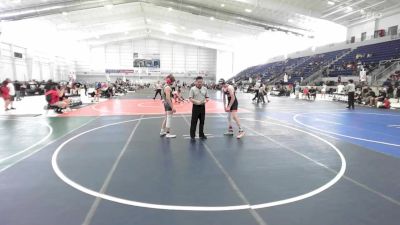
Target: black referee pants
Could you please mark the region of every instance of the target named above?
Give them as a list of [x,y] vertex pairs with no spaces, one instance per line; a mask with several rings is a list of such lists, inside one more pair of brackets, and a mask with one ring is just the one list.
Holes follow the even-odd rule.
[[200,120],[199,131],[199,136],[201,137],[205,136],[204,133],[205,112],[205,105],[193,105],[192,112],[191,124],[190,129],[190,135],[193,139],[195,137],[196,127],[197,129],[197,124],[198,120]]
[[355,93],[353,92],[348,92],[348,108],[350,108],[354,109],[354,104],[355,98],[354,100]]

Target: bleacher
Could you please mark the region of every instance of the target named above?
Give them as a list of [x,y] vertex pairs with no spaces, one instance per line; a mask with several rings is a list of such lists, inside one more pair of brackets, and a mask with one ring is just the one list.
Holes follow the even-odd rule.
[[349,76],[354,75],[357,69],[357,65],[361,64],[368,68],[372,68],[377,65],[378,65],[380,61],[386,60],[390,60],[400,58],[400,40],[396,40],[392,41],[386,42],[370,45],[362,46],[355,49],[349,54],[336,62],[331,69],[333,70],[329,72],[329,77],[345,76]]
[[312,56],[309,61],[301,66],[297,67],[294,72],[294,73],[288,75],[291,75],[291,80],[290,78],[289,83],[293,83],[301,80],[301,77],[306,78],[310,76],[316,72],[327,66],[335,60],[349,51],[351,50],[349,49],[343,49],[345,50],[341,50],[330,52],[319,54]]
[[357,71],[357,66],[361,64],[370,72],[377,68],[380,61],[396,59],[400,58],[400,38],[399,40],[395,40],[371,45],[361,46],[351,51],[350,49],[345,49],[308,56],[281,61],[250,67],[244,70],[234,77],[237,80],[246,79],[249,77],[254,77],[260,74],[264,79],[268,79],[272,80],[281,76],[286,72],[291,76],[289,83],[292,83],[301,80],[301,76],[305,79],[318,71],[331,64],[335,60],[346,55],[328,68],[327,76],[333,77],[342,76],[348,76],[355,75]]

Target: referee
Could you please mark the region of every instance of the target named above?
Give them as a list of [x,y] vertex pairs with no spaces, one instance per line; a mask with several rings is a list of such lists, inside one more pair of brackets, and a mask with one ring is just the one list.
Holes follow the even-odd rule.
[[347,88],[345,88],[348,94],[348,107],[345,108],[352,109],[354,110],[355,107],[354,106],[355,87],[354,82],[351,78],[349,81],[349,84],[345,87]]
[[195,134],[197,126],[197,121],[200,120],[199,131],[199,135],[200,139],[207,139],[207,138],[204,133],[205,111],[205,105],[207,101],[208,103],[208,97],[207,88],[203,86],[203,79],[201,76],[197,76],[195,80],[195,86],[194,86],[190,89],[189,96],[189,100],[193,103],[192,114],[190,132],[190,136],[192,141],[195,140]]

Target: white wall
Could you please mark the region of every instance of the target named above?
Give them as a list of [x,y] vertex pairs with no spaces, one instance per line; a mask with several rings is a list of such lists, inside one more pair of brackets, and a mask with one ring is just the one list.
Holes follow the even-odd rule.
[[395,26],[399,26],[399,33],[400,31],[400,13],[398,14],[393,15],[386,17],[385,17],[378,19],[369,21],[349,28],[347,37],[349,41],[352,36],[355,36],[358,42],[361,38],[361,33],[366,32],[367,32],[367,37],[370,38],[373,36],[376,29],[383,29],[387,32],[389,27]]
[[217,54],[216,50],[196,46],[181,44],[163,40],[153,39],[140,39],[138,40],[134,40],[109,44],[105,45],[92,47],[90,51],[90,55],[87,62],[78,62],[77,74],[104,73],[106,69],[133,69],[133,53],[139,53],[139,58],[141,55],[156,54],[160,54],[161,74],[159,75],[172,73],[178,76],[190,75],[194,76],[200,74],[215,78],[217,70]]
[[[68,80],[69,74],[75,72],[75,63],[76,62],[59,57],[49,56],[49,55],[32,51],[26,48],[6,43],[0,43],[0,82],[6,78],[9,78],[13,80],[26,81],[33,79],[38,80],[45,80],[52,79],[56,81],[63,80]],[[23,58],[14,58],[14,52],[22,53]]]
[[217,70],[216,79],[217,81],[222,78],[227,79],[235,75],[233,71],[233,64],[234,56],[233,52],[225,51],[220,51],[220,49],[217,53]]

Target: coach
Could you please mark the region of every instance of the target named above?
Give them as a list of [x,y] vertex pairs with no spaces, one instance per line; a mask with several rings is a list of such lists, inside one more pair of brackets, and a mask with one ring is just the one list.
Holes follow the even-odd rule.
[[207,138],[204,133],[205,111],[205,105],[207,101],[208,103],[208,95],[207,88],[203,86],[203,79],[201,76],[197,76],[195,80],[195,86],[194,86],[190,89],[189,96],[189,100],[193,103],[192,114],[190,132],[191,140],[195,140],[195,134],[197,126],[197,121],[200,120],[199,131],[199,135],[200,139],[207,139]]

